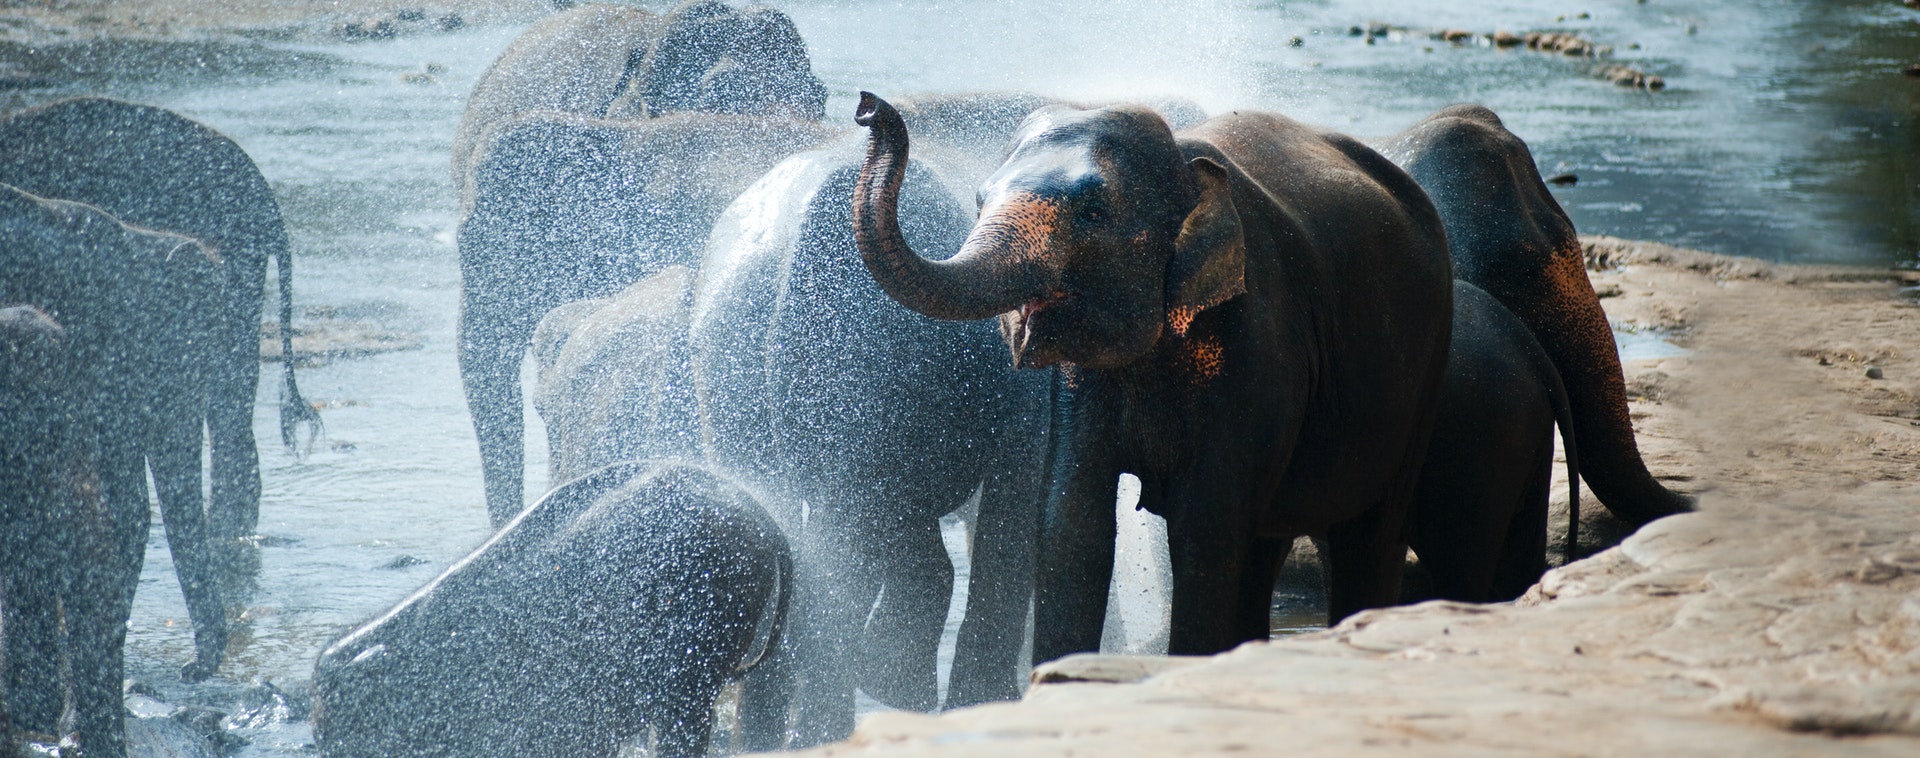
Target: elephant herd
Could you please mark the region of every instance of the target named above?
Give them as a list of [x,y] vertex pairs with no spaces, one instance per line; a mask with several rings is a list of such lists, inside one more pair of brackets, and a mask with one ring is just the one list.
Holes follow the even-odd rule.
[[[1443,598],[1488,602],[1514,598],[1544,572],[1556,427],[1571,481],[1584,478],[1607,509],[1634,525],[1691,508],[1647,473],[1634,444],[1620,365],[1570,221],[1542,183],[1527,147],[1484,107],[1452,106],[1375,147],[1260,111],[1208,117],[1184,100],[1091,108],[1020,93],[860,99],[853,128],[824,120],[825,93],[797,29],[780,11],[693,0],[667,14],[591,4],[553,14],[520,36],[477,82],[453,143],[461,282],[458,363],[478,442],[493,537],[403,602],[328,646],[314,669],[314,736],[326,756],[610,755],[648,735],[660,755],[705,754],[722,686],[740,680],[736,747],[767,750],[829,742],[852,731],[857,690],[892,707],[926,711],[1019,697],[1026,660],[1098,649],[1115,552],[1114,500],[1121,474],[1139,477],[1142,507],[1165,518],[1173,580],[1170,653],[1207,655],[1266,635],[1274,577],[1298,536],[1323,539],[1331,620],[1398,601],[1409,546]],[[87,755],[121,755],[120,650],[148,523],[144,470],[150,466],[197,635],[188,678],[209,676],[225,648],[223,585],[257,516],[260,476],[250,427],[266,261],[277,260],[284,336],[291,284],[285,231],[260,173],[230,140],[164,110],[83,97],[0,121],[0,325],[6,652],[0,726],[51,734],[69,701]],[[955,585],[940,519],[965,514],[971,575],[944,700],[936,661]],[[523,395],[546,421],[554,489],[524,507]],[[286,362],[281,419],[288,444],[313,417]],[[200,493],[202,428],[212,440],[212,496]],[[531,353],[538,381],[523,393],[520,366]]]

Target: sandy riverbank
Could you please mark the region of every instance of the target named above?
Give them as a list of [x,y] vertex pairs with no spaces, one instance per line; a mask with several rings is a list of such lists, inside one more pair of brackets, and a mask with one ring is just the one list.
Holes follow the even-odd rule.
[[1612,320],[1623,326],[1666,331],[1688,354],[1627,365],[1639,441],[1653,471],[1701,498],[1700,512],[1656,522],[1614,548],[1552,573],[1517,605],[1484,606],[1438,603],[1363,613],[1332,629],[1200,659],[1080,657],[1044,666],[1026,700],[930,716],[885,713],[865,721],[850,742],[817,750],[817,755],[1173,755],[1263,753],[1318,755],[1920,755],[1920,310],[1912,272],[1782,266],[1637,242],[1588,237],[1594,283]]

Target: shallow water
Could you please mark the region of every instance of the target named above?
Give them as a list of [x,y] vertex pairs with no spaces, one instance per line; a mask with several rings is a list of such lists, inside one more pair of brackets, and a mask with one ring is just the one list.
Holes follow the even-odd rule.
[[[1212,110],[1260,106],[1361,136],[1385,136],[1445,104],[1472,99],[1494,107],[1532,146],[1544,173],[1576,173],[1580,183],[1554,191],[1582,230],[1779,259],[1911,265],[1916,252],[1914,88],[1893,65],[1913,51],[1914,14],[1888,2],[1685,1],[1538,3],[1473,0],[1416,12],[1383,0],[1309,2],[1081,3],[993,2],[787,2],[833,95],[828,112],[843,118],[860,89],[891,93],[1017,88],[1082,99],[1178,93]],[[230,135],[254,156],[282,202],[296,250],[296,302],[420,338],[421,349],[304,368],[299,381],[309,399],[323,403],[326,432],[305,455],[263,447],[262,570],[232,657],[213,684],[182,688],[169,674],[190,650],[183,606],[157,522],[128,640],[132,674],[168,701],[231,707],[240,684],[266,679],[298,691],[324,643],[412,591],[487,535],[477,456],[452,354],[458,277],[452,238],[457,209],[447,171],[448,146],[469,86],[518,28],[493,27],[367,43],[256,43],[233,72],[171,76],[112,69],[89,76],[87,88],[175,108]],[[1372,21],[1424,28],[1565,30],[1616,46],[1616,58],[1667,78],[1664,93],[1633,92],[1584,75],[1584,64],[1552,55],[1390,36],[1370,46],[1347,30]],[[1125,572],[1119,645],[1140,650],[1154,646],[1165,576],[1141,557]],[[255,741],[240,756],[289,756],[309,740],[304,722],[266,718],[237,730]],[[543,434],[529,414],[529,496],[546,487]],[[274,387],[262,388],[256,427],[262,442],[277,439]],[[1313,626],[1314,610],[1291,604],[1275,630]],[[1140,522],[1141,537],[1122,556],[1148,556],[1152,525]],[[58,93],[0,92],[0,104],[18,105]],[[1623,351],[1663,349],[1623,339]],[[419,82],[431,63],[446,69]]]

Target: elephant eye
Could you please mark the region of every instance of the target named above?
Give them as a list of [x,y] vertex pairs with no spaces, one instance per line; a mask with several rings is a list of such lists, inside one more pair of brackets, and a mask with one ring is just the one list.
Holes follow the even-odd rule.
[[1079,223],[1088,225],[1101,223],[1107,214],[1104,204],[1096,201],[1083,205],[1078,212],[1077,219]]

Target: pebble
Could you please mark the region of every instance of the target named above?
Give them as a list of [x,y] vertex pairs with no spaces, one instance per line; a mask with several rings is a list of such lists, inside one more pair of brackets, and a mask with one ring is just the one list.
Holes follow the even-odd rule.
[[1884,373],[1880,367],[1876,366],[1868,366],[1865,371],[1865,375],[1868,379],[1879,380],[1884,378]]

